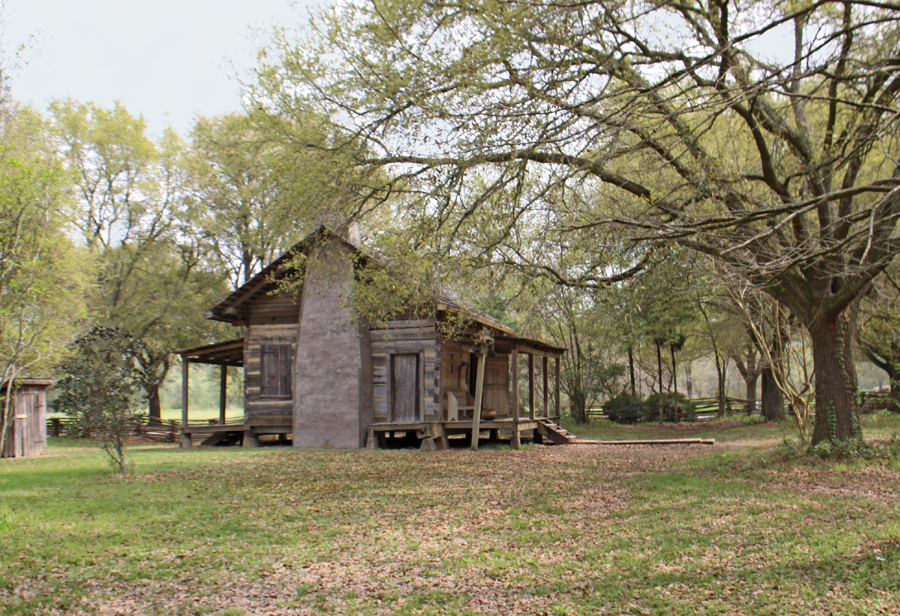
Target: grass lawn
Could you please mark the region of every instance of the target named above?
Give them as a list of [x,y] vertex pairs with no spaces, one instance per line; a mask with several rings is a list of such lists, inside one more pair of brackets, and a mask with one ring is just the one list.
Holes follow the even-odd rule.
[[[182,449],[137,445],[129,450],[136,474],[125,479],[114,476],[98,451],[77,441],[53,441],[49,458],[0,461],[0,614],[551,614],[900,614],[900,463],[786,462],[772,453],[784,429],[745,420],[684,427],[601,427],[578,431],[580,436],[605,439],[698,436],[717,438],[716,446],[623,447],[588,445],[423,453],[416,451],[296,451],[285,449]],[[865,419],[868,434],[888,435],[900,429],[898,419],[881,415]]]

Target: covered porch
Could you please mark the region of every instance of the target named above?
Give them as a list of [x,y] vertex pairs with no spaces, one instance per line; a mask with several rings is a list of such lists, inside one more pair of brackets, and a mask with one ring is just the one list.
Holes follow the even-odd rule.
[[[228,375],[227,371],[228,367],[243,367],[244,351],[244,339],[240,338],[212,344],[177,350],[182,359],[181,446],[187,448],[192,446],[194,437],[203,439],[203,445],[232,444],[243,442],[246,430],[243,416],[238,419],[226,419]],[[190,420],[190,368],[192,364],[216,365],[220,367],[219,374],[219,420]]]
[[[442,365],[438,401],[439,415],[428,421],[376,421],[369,426],[366,447],[371,448],[385,448],[398,441],[406,447],[417,445],[424,450],[442,450],[450,447],[452,438],[457,444],[464,439],[472,450],[477,450],[485,432],[489,441],[507,440],[512,448],[520,448],[523,439],[532,439],[540,444],[545,439],[558,444],[572,442],[575,437],[559,426],[561,418],[560,385],[560,358],[566,349],[543,342],[516,336],[511,332],[485,332],[483,338],[473,338],[465,345],[443,354],[445,364],[453,359],[452,355],[461,349],[472,358],[472,395],[459,391],[459,383],[454,371]],[[485,413],[485,389],[492,386],[503,390],[494,392],[494,408],[503,407],[502,413]],[[488,370],[495,371],[487,381],[485,375]],[[497,393],[503,397],[502,404],[497,405]]]

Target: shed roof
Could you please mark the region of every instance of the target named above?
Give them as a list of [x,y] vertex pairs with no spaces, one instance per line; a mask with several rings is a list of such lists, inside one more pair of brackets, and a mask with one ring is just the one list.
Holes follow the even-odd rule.
[[[24,378],[16,379],[15,383],[17,387],[25,386],[48,387],[52,386],[55,382],[53,379],[45,378],[38,378],[26,377]],[[5,392],[8,388],[9,383],[8,381],[0,385],[0,392]]]
[[183,349],[176,351],[185,360],[193,363],[197,363],[232,366],[243,366],[244,338],[238,338],[231,340]]

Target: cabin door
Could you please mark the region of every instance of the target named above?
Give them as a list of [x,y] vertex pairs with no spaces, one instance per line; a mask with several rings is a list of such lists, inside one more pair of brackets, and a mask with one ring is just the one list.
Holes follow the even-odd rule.
[[420,353],[390,354],[390,421],[394,423],[415,423],[422,420],[421,408],[422,404],[422,375],[423,363]]

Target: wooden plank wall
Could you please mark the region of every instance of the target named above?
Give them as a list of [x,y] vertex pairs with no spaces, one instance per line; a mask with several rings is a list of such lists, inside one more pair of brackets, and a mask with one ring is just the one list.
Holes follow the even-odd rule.
[[434,319],[422,319],[420,320],[401,320],[385,322],[371,328],[369,334],[371,343],[374,393],[374,419],[375,423],[389,421],[388,396],[388,357],[392,354],[402,354],[421,353],[423,358],[423,421],[438,421],[436,414],[439,407],[441,356],[441,343]]
[[[452,341],[444,341],[442,348],[441,379],[441,409],[442,417],[446,417],[447,407],[447,399],[443,392],[453,392],[460,404],[473,404],[472,395],[469,389],[470,373],[476,369],[468,346]],[[497,417],[509,417],[509,355],[498,355],[492,357],[488,357],[485,368],[482,405],[484,413],[495,412]]]
[[485,413],[494,412],[499,417],[509,417],[509,355],[499,355],[492,357],[487,357],[483,391],[483,407]]
[[38,456],[47,453],[46,386],[24,384],[17,389],[12,403],[14,406],[13,427],[9,435],[3,452],[2,457],[18,458]]
[[296,352],[296,347],[300,305],[299,296],[285,295],[264,295],[253,301],[248,310],[250,318],[248,332],[245,337],[244,360],[245,387],[244,396],[245,415],[249,417],[276,416],[292,417],[292,400],[288,398],[265,398],[260,395],[261,375],[260,349],[263,344],[291,344],[291,358]]
[[440,384],[440,407],[441,418],[447,418],[447,399],[444,392],[450,391],[454,394],[461,405],[467,404],[466,398],[469,388],[470,370],[474,370],[474,366],[470,366],[470,354],[467,346],[454,341],[444,340],[442,346]]
[[248,309],[250,324],[255,325],[274,325],[297,324],[299,319],[300,299],[300,293],[295,295],[283,294],[271,295],[267,294],[253,300]]

